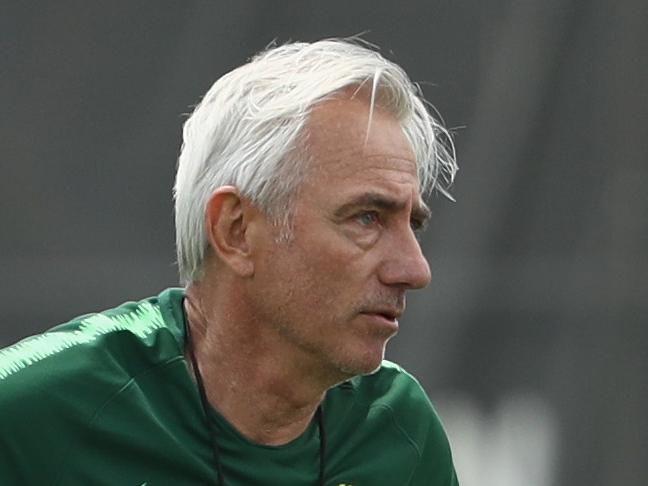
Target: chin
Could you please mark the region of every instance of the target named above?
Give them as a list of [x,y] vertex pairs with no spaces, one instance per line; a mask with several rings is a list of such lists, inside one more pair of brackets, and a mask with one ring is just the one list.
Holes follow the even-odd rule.
[[342,382],[357,376],[365,376],[373,374],[379,371],[382,361],[376,365],[368,366],[353,366],[343,367],[339,368],[341,375],[337,382]]
[[378,371],[384,358],[384,346],[379,353],[374,353],[366,352],[362,354],[354,356],[340,362],[338,368],[344,375],[346,379],[360,375],[369,375]]

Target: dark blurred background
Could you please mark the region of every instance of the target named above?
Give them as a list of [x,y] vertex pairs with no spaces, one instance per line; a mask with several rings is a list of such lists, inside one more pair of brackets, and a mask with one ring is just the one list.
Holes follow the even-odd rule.
[[434,219],[422,242],[433,267],[432,287],[412,295],[401,333],[391,344],[388,355],[419,376],[446,422],[463,486],[648,485],[648,311],[648,4],[645,0],[337,1],[3,1],[0,7],[0,195],[0,347],[77,315],[148,296],[176,283],[171,189],[184,119],[214,80],[272,41],[307,40],[361,33],[407,70],[454,131],[461,170],[452,191],[458,202],[433,197]]

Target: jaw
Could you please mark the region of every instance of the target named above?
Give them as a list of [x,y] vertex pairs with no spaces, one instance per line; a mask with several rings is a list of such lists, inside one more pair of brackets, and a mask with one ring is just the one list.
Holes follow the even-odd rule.
[[345,380],[354,376],[371,374],[377,371],[380,367],[384,358],[387,343],[395,333],[391,333],[388,335],[364,334],[348,339],[337,352],[333,355],[334,359],[332,363],[343,376]]

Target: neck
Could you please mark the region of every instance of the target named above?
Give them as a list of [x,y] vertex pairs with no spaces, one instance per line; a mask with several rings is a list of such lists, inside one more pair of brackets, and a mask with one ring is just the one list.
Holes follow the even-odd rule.
[[304,432],[310,423],[327,390],[339,380],[323,375],[316,365],[309,366],[307,357],[296,356],[293,350],[285,349],[280,336],[244,315],[231,300],[217,300],[215,290],[195,285],[188,289],[184,306],[198,368],[202,377],[208,402],[244,436],[254,442],[267,445],[280,445],[292,441]]

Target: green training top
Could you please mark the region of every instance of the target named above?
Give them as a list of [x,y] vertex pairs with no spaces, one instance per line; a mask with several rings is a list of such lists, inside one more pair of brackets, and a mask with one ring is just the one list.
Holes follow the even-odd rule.
[[[57,485],[181,486],[216,485],[211,439],[197,388],[184,357],[183,290],[169,289],[154,297],[100,313],[83,316],[0,351],[0,485]],[[456,486],[457,482],[446,434],[431,404],[418,382],[397,365],[385,361],[379,371],[369,376],[357,377],[328,391],[324,404],[324,426],[327,437],[325,472],[326,486]],[[317,484],[319,469],[319,431],[315,422],[300,437],[283,446],[264,446],[249,441],[213,409],[209,418],[214,422],[227,486],[277,485],[300,486]]]

